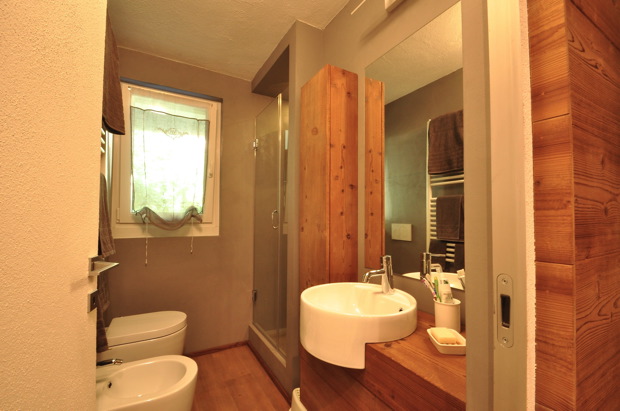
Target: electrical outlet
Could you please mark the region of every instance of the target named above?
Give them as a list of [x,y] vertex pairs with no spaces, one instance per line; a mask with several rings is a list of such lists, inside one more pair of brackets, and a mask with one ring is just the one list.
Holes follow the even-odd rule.
[[412,224],[401,224],[391,223],[391,233],[392,240],[407,241],[412,241]]

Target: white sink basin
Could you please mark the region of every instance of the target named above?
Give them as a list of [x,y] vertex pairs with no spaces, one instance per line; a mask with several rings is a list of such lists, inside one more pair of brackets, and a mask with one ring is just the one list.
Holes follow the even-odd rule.
[[197,364],[193,359],[179,355],[166,355],[126,363],[119,365],[109,365],[97,368],[97,407],[98,411],[107,410],[182,410],[191,411],[197,376]]
[[363,369],[365,365],[365,343],[393,341],[410,335],[417,328],[417,303],[414,297],[400,290],[395,290],[394,294],[388,295],[383,293],[380,285],[361,283],[329,283],[308,288],[302,292],[300,307],[300,340],[304,348],[312,355],[329,363],[349,368]]

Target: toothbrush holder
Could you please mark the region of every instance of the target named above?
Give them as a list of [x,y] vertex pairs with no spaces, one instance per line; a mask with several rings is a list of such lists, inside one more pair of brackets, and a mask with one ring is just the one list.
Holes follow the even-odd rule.
[[460,307],[461,301],[454,298],[452,303],[445,303],[434,300],[435,320],[435,327],[443,327],[452,329],[461,332],[460,311]]

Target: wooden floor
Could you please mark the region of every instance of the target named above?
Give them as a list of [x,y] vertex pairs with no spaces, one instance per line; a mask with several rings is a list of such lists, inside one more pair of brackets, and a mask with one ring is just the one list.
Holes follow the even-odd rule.
[[247,345],[241,346],[193,357],[198,365],[198,377],[192,411],[221,410],[231,411],[238,410],[269,410],[282,411],[289,410],[290,406],[260,364],[253,353]]

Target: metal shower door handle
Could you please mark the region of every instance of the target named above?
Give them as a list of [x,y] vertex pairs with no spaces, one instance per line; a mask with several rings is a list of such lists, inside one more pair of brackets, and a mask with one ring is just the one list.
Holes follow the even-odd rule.
[[278,229],[279,227],[279,223],[277,219],[276,218],[276,222],[274,225],[274,215],[275,217],[278,213],[279,214],[277,209],[274,209],[271,214],[272,224],[272,228],[274,229]]

